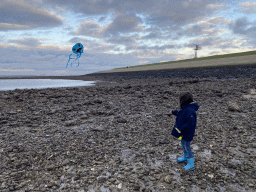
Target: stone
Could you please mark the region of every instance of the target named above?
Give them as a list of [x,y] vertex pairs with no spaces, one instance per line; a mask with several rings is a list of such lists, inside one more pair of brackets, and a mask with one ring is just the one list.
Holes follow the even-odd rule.
[[102,176],[98,176],[100,177],[97,177],[98,182],[100,183],[104,183],[107,179],[107,177]]
[[7,188],[7,186],[6,182],[4,182],[1,184],[1,188]]
[[55,167],[55,165],[49,165],[46,169],[49,171],[53,170]]
[[122,183],[119,183],[117,186],[118,189],[122,189],[123,185],[122,187]]
[[135,191],[139,191],[140,189],[140,185],[138,184],[134,184],[134,189]]
[[237,103],[228,103],[228,110],[234,112],[241,112],[241,109]]
[[168,176],[165,176],[164,181],[169,184],[171,184],[173,179],[174,178],[170,175],[166,175]]
[[90,130],[95,131],[104,131],[104,128],[99,126],[100,127],[94,127]]
[[65,159],[62,163],[63,166],[65,166],[69,164],[70,162],[70,160],[69,159]]
[[254,187],[255,185],[251,183],[250,182],[248,186],[250,187]]
[[75,120],[69,120],[71,121],[66,121],[65,124],[67,126],[73,126],[77,124],[77,121]]
[[119,123],[127,123],[127,120],[121,117],[115,117],[114,120]]

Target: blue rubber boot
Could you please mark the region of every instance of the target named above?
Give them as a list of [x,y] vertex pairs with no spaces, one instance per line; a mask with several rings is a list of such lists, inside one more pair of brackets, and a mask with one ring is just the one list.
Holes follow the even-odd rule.
[[187,159],[187,165],[184,167],[183,167],[186,171],[190,171],[195,169],[194,164],[194,158],[191,158]]
[[186,162],[187,160],[187,153],[184,153],[184,156],[182,158],[178,158],[177,161],[180,162]]

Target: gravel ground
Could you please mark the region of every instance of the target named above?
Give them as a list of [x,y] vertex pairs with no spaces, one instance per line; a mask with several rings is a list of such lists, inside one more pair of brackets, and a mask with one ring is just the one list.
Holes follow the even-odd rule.
[[[0,91],[0,169],[0,191],[104,191],[178,191],[198,192],[205,191],[256,191],[256,89],[256,65],[255,65],[152,71],[121,73],[104,73],[73,77],[43,77],[48,78],[77,79],[84,80],[98,80],[95,86],[87,87],[40,89]],[[170,111],[178,108],[178,99],[180,92],[190,91],[193,95],[196,102],[200,105],[196,133],[192,145],[195,156],[195,170],[187,173],[181,169],[185,164],[176,162],[176,158],[182,155],[182,148],[179,141],[170,134],[176,118],[169,115]]]

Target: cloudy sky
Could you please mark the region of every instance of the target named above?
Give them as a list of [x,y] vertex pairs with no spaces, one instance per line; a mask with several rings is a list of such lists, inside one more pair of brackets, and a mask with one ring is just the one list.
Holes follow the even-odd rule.
[[[121,67],[192,58],[194,57],[194,43],[199,45],[203,48],[198,53],[198,57],[220,54],[255,50],[256,44],[255,36],[256,28],[256,0],[250,0],[0,0],[0,75],[78,75]],[[77,62],[66,68],[66,64],[71,53],[73,45],[79,42],[84,45],[84,52],[80,59],[80,66],[76,68]]]

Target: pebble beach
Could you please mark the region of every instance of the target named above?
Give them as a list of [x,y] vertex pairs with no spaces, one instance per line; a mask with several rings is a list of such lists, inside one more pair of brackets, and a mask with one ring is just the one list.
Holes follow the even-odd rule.
[[[26,77],[32,79],[68,79],[75,80],[96,81],[95,85],[82,87],[36,89],[17,89],[10,91],[0,91],[0,191],[64,191],[95,192],[130,191],[153,192],[164,191],[185,192],[217,191],[221,192],[242,191],[251,192],[256,191],[256,64],[244,65],[157,70],[108,73],[95,73],[81,76],[59,77]],[[177,162],[177,158],[183,155],[182,148],[179,140],[170,135],[172,129],[175,122],[175,116],[170,115],[171,110],[179,109],[179,94],[187,91],[191,92],[195,100],[200,106],[197,115],[197,125],[196,134],[191,144],[195,159],[195,171],[186,172],[181,168],[187,164]]]

